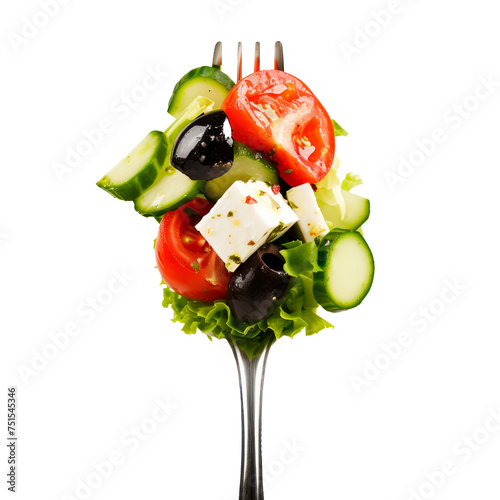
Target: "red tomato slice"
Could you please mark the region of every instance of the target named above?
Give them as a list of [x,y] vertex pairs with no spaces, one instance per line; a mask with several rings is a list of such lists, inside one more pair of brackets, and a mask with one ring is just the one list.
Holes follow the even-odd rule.
[[159,271],[165,282],[174,290],[187,298],[207,302],[225,298],[228,282],[231,274],[227,270],[223,262],[194,226],[214,206],[208,201],[201,198],[195,198],[175,211],[166,213],[161,221],[156,245],[156,259]]
[[239,81],[226,98],[221,107],[226,112],[233,130],[233,138],[248,145],[253,149],[264,152],[276,162],[282,178],[292,187],[305,183],[315,183],[321,180],[328,172],[333,162],[335,151],[335,140],[332,122],[324,107],[306,85],[294,76],[278,70],[264,70],[252,74]]

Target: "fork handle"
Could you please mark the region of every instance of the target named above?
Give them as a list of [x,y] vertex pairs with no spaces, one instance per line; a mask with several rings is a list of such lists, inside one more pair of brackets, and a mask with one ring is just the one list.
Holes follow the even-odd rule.
[[262,399],[265,370],[269,350],[274,340],[274,335],[271,339],[267,340],[261,353],[250,360],[244,350],[239,348],[235,339],[227,338],[232,349],[238,369],[242,412],[242,458],[239,500],[264,500],[262,462]]

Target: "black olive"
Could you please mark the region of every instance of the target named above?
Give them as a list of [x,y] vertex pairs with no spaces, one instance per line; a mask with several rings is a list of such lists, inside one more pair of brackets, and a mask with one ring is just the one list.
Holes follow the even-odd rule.
[[236,319],[245,323],[252,323],[257,322],[271,315],[278,306],[282,303],[293,280],[283,269],[285,258],[279,253],[280,247],[273,244],[265,244],[260,248],[244,263],[240,265],[232,275],[228,285],[227,294],[227,302]]
[[200,116],[194,120],[185,128],[181,131],[174,144],[171,156],[171,165],[188,176],[193,180],[209,180],[214,179],[228,172],[232,165],[234,159],[233,144],[230,123],[224,111],[218,110]]
[[280,191],[282,194],[282,195],[286,197],[285,195],[288,190],[292,188],[291,187],[280,175],[279,181]]

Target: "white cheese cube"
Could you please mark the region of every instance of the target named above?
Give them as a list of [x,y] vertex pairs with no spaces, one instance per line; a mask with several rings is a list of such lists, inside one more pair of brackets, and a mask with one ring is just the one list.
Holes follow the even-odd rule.
[[286,194],[291,207],[299,219],[297,224],[303,238],[306,243],[312,241],[318,236],[322,236],[329,232],[327,224],[317,203],[316,197],[310,184],[305,184],[289,189]]
[[298,219],[281,194],[274,194],[271,188],[261,181],[250,182],[236,181],[231,186],[195,227],[201,233],[221,259],[225,262],[227,269],[232,272],[237,268],[239,264],[244,262],[260,247],[267,242],[277,239],[289,229]]

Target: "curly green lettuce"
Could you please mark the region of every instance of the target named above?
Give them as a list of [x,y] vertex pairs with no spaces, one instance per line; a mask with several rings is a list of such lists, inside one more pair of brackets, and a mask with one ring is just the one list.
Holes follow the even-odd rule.
[[187,334],[194,334],[199,331],[211,337],[222,338],[230,338],[252,358],[261,352],[266,344],[271,340],[287,336],[292,338],[304,330],[306,335],[311,335],[334,326],[317,314],[318,304],[314,297],[312,289],[312,275],[317,269],[317,249],[314,242],[303,244],[299,240],[282,244],[285,248],[282,253],[286,261],[285,271],[296,277],[283,302],[270,316],[255,323],[242,323],[235,318],[226,302],[222,300],[209,303],[188,299],[166,286],[163,291],[164,297],[162,305],[173,310],[172,321],[183,323],[182,331]]

